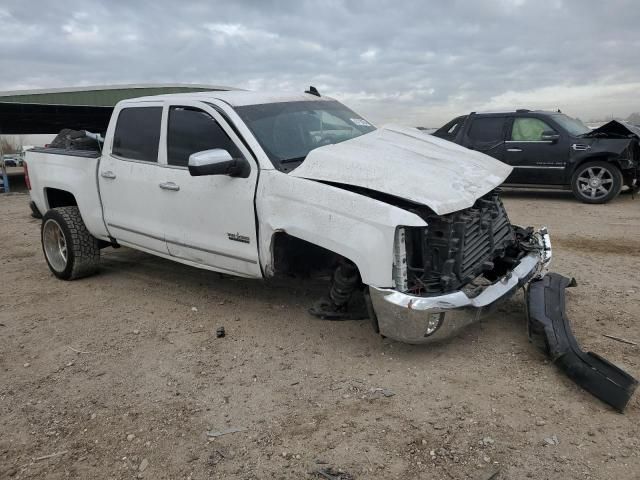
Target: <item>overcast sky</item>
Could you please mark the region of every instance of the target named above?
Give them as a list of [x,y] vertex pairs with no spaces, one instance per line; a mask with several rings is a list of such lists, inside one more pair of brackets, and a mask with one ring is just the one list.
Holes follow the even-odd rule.
[[370,1],[325,0],[259,1],[121,0],[95,1],[2,0],[0,7],[0,90],[122,83],[205,83],[253,89],[300,91],[313,84],[323,93],[336,97],[377,123],[394,122],[437,127],[453,116],[467,111],[518,107],[557,108],[586,120],[640,111],[640,3],[636,0],[564,0]]

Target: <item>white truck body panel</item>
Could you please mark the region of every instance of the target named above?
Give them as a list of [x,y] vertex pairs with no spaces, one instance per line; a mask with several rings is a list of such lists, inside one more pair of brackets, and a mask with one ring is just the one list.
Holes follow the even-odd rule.
[[48,204],[45,189],[52,188],[70,192],[77,200],[81,215],[89,231],[97,238],[106,239],[108,235],[104,223],[99,192],[96,177],[99,158],[91,158],[68,155],[60,155],[30,150],[26,153],[28,162],[30,179],[32,187],[30,195],[40,212],[45,212],[50,208]]
[[364,284],[379,286],[392,284],[393,245],[396,226],[426,226],[424,220],[414,214],[400,208],[344,190],[316,182],[293,177],[278,171],[262,172],[258,190],[258,217],[260,221],[260,255],[265,273],[269,275],[272,271],[271,238],[278,230],[322,247],[346,257],[358,266]]
[[304,162],[289,175],[293,176],[357,186],[384,193],[425,205],[441,215],[471,207],[478,198],[492,190],[503,182],[512,170],[509,166],[484,154],[470,150],[450,142],[428,135],[410,127],[389,126],[338,144],[324,146],[311,151]]
[[[226,176],[192,177],[187,168],[168,165],[166,142],[168,106],[189,106],[198,108],[208,113],[224,128],[224,119],[210,106],[185,98],[180,100],[126,102],[117,107],[112,115],[116,118],[123,107],[164,107],[157,163],[125,159],[112,155],[113,123],[108,129],[99,174],[100,187],[103,195],[105,221],[111,236],[121,243],[135,248],[143,247],[148,251],[170,256],[179,261],[189,262],[222,272],[248,277],[261,277],[255,226],[254,197],[259,168],[254,164],[248,178],[233,178]],[[225,131],[239,147],[247,159],[252,157],[231,129]],[[230,241],[230,234],[244,239],[248,236],[248,241]],[[171,189],[162,188],[171,183]]]

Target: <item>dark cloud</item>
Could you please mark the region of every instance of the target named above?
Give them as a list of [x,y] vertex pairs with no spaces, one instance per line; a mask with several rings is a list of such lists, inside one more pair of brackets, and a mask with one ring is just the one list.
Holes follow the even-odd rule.
[[636,0],[586,1],[539,0],[413,1],[246,1],[224,2],[89,0],[60,2],[5,0],[0,7],[1,54],[0,89],[12,89],[116,83],[171,82],[224,84],[253,89],[300,90],[312,84],[356,108],[376,122],[396,121],[413,124],[438,125],[454,114],[478,109],[511,107],[560,108],[586,119],[610,114],[625,115],[640,108],[640,65],[634,55],[640,45],[637,29],[640,18]]

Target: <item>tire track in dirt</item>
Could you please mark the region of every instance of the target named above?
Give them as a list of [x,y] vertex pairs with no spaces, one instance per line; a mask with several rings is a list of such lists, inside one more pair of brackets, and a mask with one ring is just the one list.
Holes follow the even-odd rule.
[[552,239],[552,245],[570,249],[586,253],[592,253],[640,257],[640,240],[617,238],[596,238],[574,237],[564,237],[554,236]]

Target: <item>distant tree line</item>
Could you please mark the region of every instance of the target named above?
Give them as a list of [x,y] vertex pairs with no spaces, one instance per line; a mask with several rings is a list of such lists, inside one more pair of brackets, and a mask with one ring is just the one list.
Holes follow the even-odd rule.
[[13,154],[20,153],[22,149],[23,144],[21,135],[16,137],[0,137],[0,154]]

